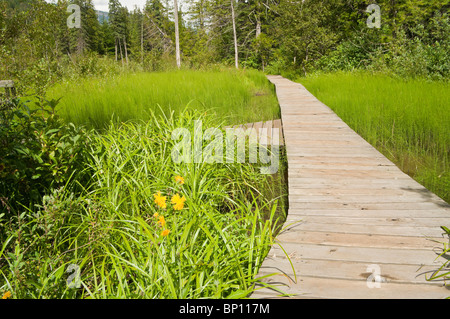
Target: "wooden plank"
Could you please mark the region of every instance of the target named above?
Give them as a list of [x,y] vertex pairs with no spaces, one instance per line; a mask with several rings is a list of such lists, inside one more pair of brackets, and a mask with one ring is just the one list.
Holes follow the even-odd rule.
[[278,130],[279,134],[279,145],[282,146],[284,145],[284,138],[282,124],[281,119],[277,119],[272,122],[273,124],[273,128],[274,130]]
[[341,210],[331,209],[301,209],[289,208],[288,218],[298,220],[303,218],[306,216],[343,217],[357,217],[362,216],[388,218],[407,218],[409,217],[417,219],[421,218],[426,219],[435,218],[433,217],[448,219],[450,215],[450,210],[441,209],[417,210],[418,209],[402,210],[387,209],[381,210],[372,210],[350,209]]
[[[248,129],[254,128],[258,136],[258,141],[262,141],[262,145],[271,145],[271,141],[273,140],[273,128],[277,129],[279,133],[279,145],[283,146],[284,144],[283,134],[282,130],[281,119],[277,119],[279,120],[270,121],[240,124],[232,126],[224,126],[223,129],[231,128],[238,129],[242,129],[245,131]],[[266,128],[266,138],[261,139],[263,133],[262,128]]]
[[311,168],[307,169],[301,168],[293,168],[289,167],[289,171],[290,176],[297,177],[316,177],[320,178],[324,176],[331,177],[336,177],[340,176],[345,177],[360,177],[366,179],[369,177],[377,179],[383,179],[387,178],[398,179],[407,179],[410,177],[399,170],[393,170],[389,171],[383,170],[352,169],[321,169],[315,169]]
[[379,196],[377,195],[386,196],[392,195],[401,196],[413,195],[416,196],[418,189],[413,192],[406,190],[393,186],[389,188],[380,188],[379,186],[372,188],[366,188],[362,185],[356,188],[342,188],[338,186],[336,187],[325,187],[322,185],[316,185],[312,188],[307,185],[301,185],[305,188],[292,188],[288,191],[290,195],[310,196],[331,196],[364,195]]
[[[306,277],[299,279],[297,284],[293,284],[286,276],[280,275],[263,280],[275,285],[287,294],[291,294],[295,295],[285,298],[294,299],[298,298],[305,299],[312,299],[316,298],[327,299],[442,299],[446,298],[450,295],[449,291],[440,285],[429,284],[427,285],[388,283],[381,283],[379,288],[368,288],[366,281],[310,277]],[[279,293],[266,288],[253,293],[250,298],[278,298]]]
[[428,239],[424,237],[413,236],[383,235],[377,235],[362,233],[343,233],[333,232],[311,231],[303,230],[301,231],[284,231],[277,236],[277,240],[283,243],[294,243],[324,245],[346,246],[353,247],[383,248],[414,249],[432,248],[443,247],[438,243],[446,241],[441,237],[431,237]]
[[14,81],[10,80],[0,80],[0,87],[7,88],[13,88],[14,86]]
[[[371,216],[365,215],[365,211],[360,211],[360,214],[356,216],[315,216],[317,215],[302,216],[302,220],[311,223],[316,223],[326,225],[342,224],[365,225],[391,226],[395,225],[400,226],[427,226],[435,228],[440,228],[435,225],[444,225],[448,220],[448,216],[444,217],[437,217],[417,218],[401,216],[402,217],[395,217]],[[296,216],[291,219],[288,215],[286,223],[292,220],[298,221],[300,217]],[[443,233],[440,229],[439,231]]]
[[259,129],[258,132],[258,139],[260,144],[263,145],[271,145],[272,137],[272,121],[265,121]]
[[[332,157],[322,156],[307,156],[309,157],[301,156],[290,156],[288,162],[289,165],[296,164],[304,164],[311,163],[315,164],[334,163],[344,163],[349,164],[356,163],[362,165],[371,165],[375,166],[390,165],[394,164],[388,160],[384,156],[372,157],[362,157],[357,155],[347,156]],[[287,144],[288,150],[290,148]]]
[[[370,264],[359,262],[355,262],[315,259],[304,259],[293,256],[291,259],[292,265],[285,259],[273,259],[269,258],[265,266],[261,269],[261,273],[268,274],[276,272],[283,273],[291,278],[291,283],[295,281],[295,277],[299,281],[306,277],[353,280],[366,282],[371,273],[366,270]],[[421,267],[414,265],[405,265],[401,268],[394,264],[379,264],[380,275],[383,277],[382,281],[387,283],[426,284],[433,284],[439,286],[443,284],[439,282],[429,282],[425,279],[428,278],[430,273],[437,270],[436,266],[425,265]]]
[[316,203],[293,202],[289,204],[289,214],[293,211],[290,209],[328,209],[345,210],[349,209],[372,210],[420,210],[439,209],[445,207],[438,203],[426,202],[420,203],[406,203],[402,202],[398,203],[345,203],[336,203],[330,202],[324,203],[322,202]]
[[417,183],[412,181],[408,176],[399,178],[374,178],[369,180],[362,177],[352,176],[347,177],[335,176],[330,175],[328,176],[315,177],[307,176],[300,176],[295,174],[289,176],[290,185],[296,183],[300,185],[305,184],[319,184],[328,185],[343,186],[351,184],[356,183],[356,187],[360,187],[364,185],[377,185],[381,188],[386,186],[399,187],[397,188],[406,187],[416,187]]
[[[435,269],[442,264],[443,258],[437,258],[440,246],[448,240],[439,225],[450,225],[450,205],[402,172],[389,160],[357,134],[324,104],[319,101],[301,85],[277,76],[268,76],[269,80],[275,84],[281,111],[288,163],[289,205],[286,227],[277,238],[290,258],[299,281],[294,282],[294,272],[283,251],[276,244],[272,247],[258,274],[267,274],[274,269],[285,273],[268,279],[269,283],[282,284],[287,293],[301,294],[300,297],[315,298],[442,298],[450,296],[449,290],[443,288],[441,283],[429,282],[417,275],[417,268],[428,271]],[[383,282],[381,289],[370,289],[367,285],[369,263],[381,266]],[[263,289],[251,295],[259,298],[277,297],[270,289]]]
[[352,170],[354,169],[359,170],[382,171],[400,171],[400,169],[393,164],[389,165],[375,165],[362,162],[356,163],[347,163],[343,162],[339,163],[331,162],[312,163],[308,162],[304,163],[300,162],[294,162],[289,164],[289,169],[321,169],[326,170],[331,169],[348,170]]
[[263,127],[264,122],[262,121],[258,122],[253,123],[253,128],[255,128],[257,130]]
[[[351,247],[332,245],[322,245],[298,243],[282,242],[283,251],[278,245],[274,245],[269,252],[268,257],[274,259],[287,259],[284,251],[291,256],[291,261],[295,254],[296,258],[305,259],[315,259],[341,261],[354,262],[359,262],[369,264],[392,264],[403,265],[407,264],[419,267],[423,265],[438,266],[442,264],[443,258],[437,259],[438,255],[431,249],[409,249],[389,248],[389,249],[374,247]],[[320,272],[319,268],[317,271]]]
[[381,196],[359,195],[353,195],[321,196],[299,196],[291,194],[289,196],[289,203],[321,203],[325,202],[342,203],[426,203],[431,201],[425,197],[419,197],[414,194],[407,195],[401,196],[396,195],[390,196]]
[[289,231],[295,233],[301,233],[302,231],[331,232],[347,234],[359,234],[382,235],[390,235],[412,237],[420,236],[427,237],[439,238],[443,232],[439,226],[398,226],[393,223],[389,226],[383,225],[365,224],[367,225],[355,224],[343,224],[319,223],[309,222],[306,216],[300,224]]

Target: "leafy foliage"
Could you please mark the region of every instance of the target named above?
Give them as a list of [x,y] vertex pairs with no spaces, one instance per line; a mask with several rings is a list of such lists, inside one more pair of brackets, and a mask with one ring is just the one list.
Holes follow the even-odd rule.
[[87,139],[87,134],[85,130],[71,124],[65,125],[55,111],[58,101],[54,100],[48,101],[41,99],[35,102],[35,108],[29,108],[29,103],[16,99],[13,106],[4,108],[0,114],[0,193],[5,203],[2,211],[18,208],[19,203],[26,206],[35,203],[39,203],[43,195],[50,189],[62,186],[75,177],[82,182],[83,161],[88,155],[86,151]]
[[444,242],[442,243],[443,247],[441,252],[438,257],[444,257],[448,260],[444,262],[441,265],[438,269],[431,273],[431,275],[426,279],[429,281],[444,281],[444,285],[449,286],[448,281],[450,278],[450,260],[448,256],[450,252],[450,229],[449,228],[445,226],[441,226],[441,229],[445,232],[442,234],[446,236],[449,240],[448,242]]

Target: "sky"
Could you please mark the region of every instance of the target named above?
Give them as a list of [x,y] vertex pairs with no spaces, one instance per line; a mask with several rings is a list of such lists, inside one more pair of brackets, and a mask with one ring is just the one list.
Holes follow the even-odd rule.
[[[144,7],[146,0],[119,0],[119,2],[123,5],[121,6],[126,6],[131,12],[135,7],[136,6],[141,9]],[[103,11],[108,11],[108,5],[109,1],[107,0],[93,0],[93,4],[94,4],[96,10]]]
[[[129,9],[129,11],[133,11],[135,7],[136,6],[141,9],[145,6],[146,0],[118,0],[121,4]],[[108,6],[109,0],[94,0],[92,1],[96,10],[103,11],[107,12],[109,10]],[[183,1],[184,0],[179,0],[178,3],[178,7],[182,9]],[[57,0],[55,0],[45,0],[48,2],[53,2]]]
[[[127,7],[130,11],[134,10],[135,6],[136,6],[141,9],[145,6],[146,0],[119,0],[119,1],[122,5],[123,6]],[[103,11],[108,11],[108,6],[109,0],[93,0],[93,3],[96,10]],[[178,3],[179,8],[181,8],[183,4],[183,0],[179,0]]]

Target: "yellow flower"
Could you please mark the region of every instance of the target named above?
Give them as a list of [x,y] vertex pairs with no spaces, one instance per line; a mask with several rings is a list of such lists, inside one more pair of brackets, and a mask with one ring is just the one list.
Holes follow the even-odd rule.
[[183,183],[184,185],[184,178],[181,176],[177,176],[176,175],[175,180],[177,183],[182,185]]
[[184,205],[184,203],[186,200],[187,199],[183,196],[181,197],[177,194],[173,196],[171,200],[171,203],[175,205],[173,207],[175,210],[179,210],[183,209]]
[[2,298],[3,299],[7,299],[11,297],[11,293],[12,292],[8,291],[5,293],[4,294]]
[[165,218],[164,220],[164,216],[160,216],[159,219],[158,224],[159,222],[161,226],[164,227],[166,223]]
[[170,232],[170,230],[166,229],[162,231],[161,236],[167,236]]
[[166,207],[166,196],[161,196],[161,192],[159,191],[158,190],[157,194],[152,195],[156,198],[155,199],[154,202],[161,208],[165,209]]

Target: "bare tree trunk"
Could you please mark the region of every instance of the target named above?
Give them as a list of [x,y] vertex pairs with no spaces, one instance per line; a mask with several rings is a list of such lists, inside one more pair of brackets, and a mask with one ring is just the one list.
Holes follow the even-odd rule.
[[176,52],[176,59],[177,67],[180,68],[181,66],[180,48],[179,39],[179,28],[178,15],[178,11],[177,0],[174,0],[174,16],[175,28],[175,32]]
[[259,16],[257,21],[256,28],[256,38],[258,38],[261,33],[261,21],[259,20]]
[[304,76],[308,75],[307,74],[306,69],[306,65],[308,62],[308,56],[309,58],[308,53],[309,49],[308,47],[309,43],[306,48],[305,62],[304,60],[303,64],[303,68]]
[[125,57],[126,61],[127,65],[128,65],[129,60],[128,62],[127,48],[125,36],[123,40],[124,44]]
[[120,51],[120,55],[122,64],[123,67],[123,59],[122,48],[120,44],[120,38],[118,38],[118,43]]
[[233,2],[235,0],[230,0],[231,4],[232,21],[233,27],[234,46],[235,50],[235,66],[238,70],[239,67],[238,60],[238,53],[237,38],[236,31],[235,18],[235,14]]
[[257,2],[257,7],[255,15],[256,21],[256,38],[258,38],[260,36],[261,32],[261,18],[260,14],[261,10],[261,3],[259,2]]
[[118,52],[117,41],[117,37],[115,40],[115,61],[119,60],[118,59]]
[[142,15],[141,26],[141,61],[142,65],[144,61],[144,57],[143,42],[143,22],[144,18]]

